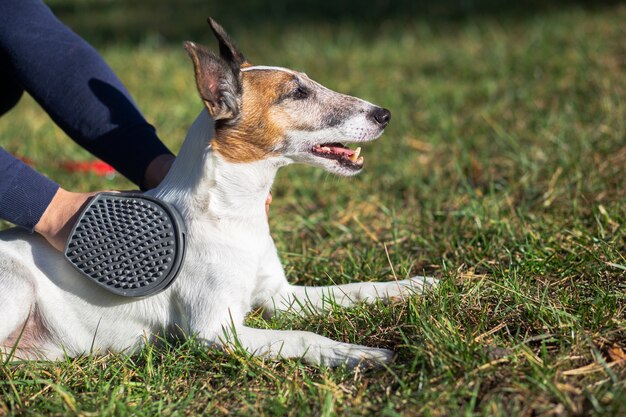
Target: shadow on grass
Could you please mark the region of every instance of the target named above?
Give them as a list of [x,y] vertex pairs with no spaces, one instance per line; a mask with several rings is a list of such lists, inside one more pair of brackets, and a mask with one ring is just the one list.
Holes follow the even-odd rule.
[[593,2],[584,0],[525,0],[514,2],[505,2],[501,0],[337,0],[333,1],[305,0],[235,0],[227,2],[220,2],[213,0],[136,0],[131,2],[124,0],[51,0],[47,2],[57,15],[79,33],[93,43],[100,45],[115,43],[136,43],[155,36],[161,42],[178,42],[183,39],[200,39],[207,36],[206,16],[212,16],[233,31],[260,26],[273,28],[279,30],[291,27],[319,22],[349,25],[357,30],[371,31],[384,22],[392,20],[401,22],[424,21],[434,24],[442,24],[487,17],[509,20],[523,19],[539,14],[566,8],[595,9],[617,4],[618,0],[597,0]]

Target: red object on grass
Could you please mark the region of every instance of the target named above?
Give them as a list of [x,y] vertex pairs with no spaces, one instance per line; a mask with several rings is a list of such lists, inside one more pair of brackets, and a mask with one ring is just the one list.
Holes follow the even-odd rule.
[[[113,167],[102,161],[98,160],[96,161],[63,161],[59,163],[62,168],[70,172],[91,172],[100,176],[113,177],[116,172]],[[32,167],[34,163],[30,158],[23,156],[18,156],[19,159]]]
[[100,176],[110,176],[114,175],[116,171],[113,167],[106,163],[102,161],[85,161],[81,162],[75,161],[66,161],[61,163],[61,166],[65,169],[70,172],[92,172]]
[[18,159],[19,159],[26,164],[30,166],[34,165],[33,164],[33,162],[30,158],[22,156],[19,156]]

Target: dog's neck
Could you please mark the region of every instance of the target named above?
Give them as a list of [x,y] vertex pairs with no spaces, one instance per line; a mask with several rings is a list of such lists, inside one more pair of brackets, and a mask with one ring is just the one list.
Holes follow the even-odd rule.
[[211,146],[211,140],[215,134],[214,122],[208,115],[206,111],[202,111],[191,127],[176,159],[167,176],[157,188],[147,193],[173,205],[181,212],[186,222],[198,221],[234,221],[247,223],[260,221],[266,224],[265,203],[277,171],[285,162],[267,159],[250,163],[232,163],[227,161],[214,151]]

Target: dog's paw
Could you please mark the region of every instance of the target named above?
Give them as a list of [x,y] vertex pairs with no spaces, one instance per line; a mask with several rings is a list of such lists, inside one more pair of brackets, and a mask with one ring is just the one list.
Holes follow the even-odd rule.
[[353,344],[343,343],[338,342],[327,349],[321,350],[319,358],[319,364],[331,367],[335,367],[345,365],[351,368],[378,368],[389,362],[393,359],[394,352],[390,350],[381,348],[376,348]]
[[406,301],[406,296],[417,295],[421,295],[433,288],[440,282],[436,279],[431,277],[416,276],[411,278],[403,280],[386,282],[382,284],[382,288],[379,286],[373,289],[377,292],[376,297],[393,302],[399,302]]
[[423,294],[424,292],[437,286],[440,280],[432,277],[416,276],[405,280],[398,281],[397,284],[403,288],[411,291],[417,294]]
[[366,369],[379,368],[391,362],[395,355],[393,351],[382,348],[374,348],[366,347],[367,351],[360,351],[357,357],[351,357],[344,362],[349,368],[359,368]]

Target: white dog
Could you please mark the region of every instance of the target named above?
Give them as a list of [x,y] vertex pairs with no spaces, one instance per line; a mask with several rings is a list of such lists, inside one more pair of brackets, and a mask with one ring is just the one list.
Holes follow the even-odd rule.
[[302,312],[304,305],[320,310],[331,300],[342,306],[418,292],[437,281],[431,278],[417,277],[408,280],[379,283],[360,283],[323,287],[293,286],[287,281],[268,228],[264,204],[277,170],[281,167],[296,162],[317,166],[339,175],[354,175],[362,169],[363,161],[359,148],[352,150],[340,143],[368,142],[380,136],[390,120],[390,112],[362,100],[334,92],[309,79],[305,74],[279,67],[253,66],[247,62],[218,24],[209,20],[219,42],[220,57],[191,42],[184,44],[193,61],[198,90],[206,108],[195,121],[169,174],[160,186],[148,194],[174,205],[182,214],[188,232],[186,257],[177,280],[164,291],[148,298],[126,298],[114,295],[85,279],[54,249],[41,237],[14,228],[0,233],[0,356],[12,351],[15,357],[57,359],[68,356],[111,351],[135,352],[150,335],[180,333],[193,334],[209,346],[236,343],[254,354],[285,358],[300,358],[314,364],[357,366],[361,362],[387,362],[393,355],[389,350],[337,342],[311,332],[256,329],[244,325],[245,315],[255,307],[262,307],[267,316],[283,311]]

